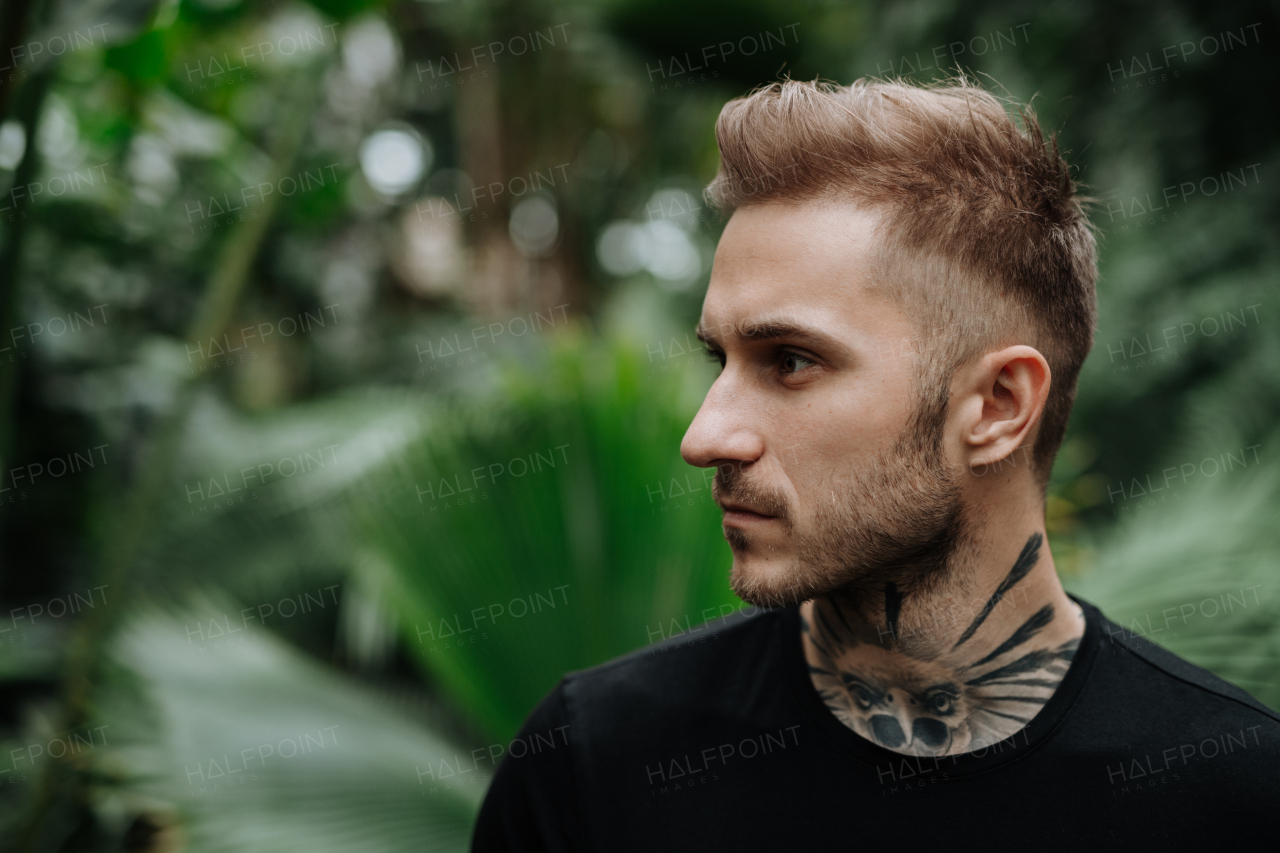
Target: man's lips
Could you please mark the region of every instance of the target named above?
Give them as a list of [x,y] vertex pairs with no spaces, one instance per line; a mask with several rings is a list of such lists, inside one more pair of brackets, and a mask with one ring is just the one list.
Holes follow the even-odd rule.
[[775,520],[775,517],[757,511],[748,506],[729,502],[722,502],[721,506],[724,511],[724,522],[748,523]]

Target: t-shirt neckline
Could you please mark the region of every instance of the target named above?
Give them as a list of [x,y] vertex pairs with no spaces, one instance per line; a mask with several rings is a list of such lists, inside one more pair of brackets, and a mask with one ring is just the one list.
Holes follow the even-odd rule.
[[951,777],[973,775],[1019,760],[1031,754],[1061,725],[1084,687],[1098,653],[1102,615],[1093,605],[1067,593],[1083,610],[1086,625],[1079,647],[1059,687],[1037,715],[1023,728],[1010,737],[982,750],[939,758],[908,756],[879,746],[850,729],[833,714],[818,694],[809,675],[801,637],[798,605],[781,609],[777,625],[779,647],[784,650],[784,663],[793,694],[806,713],[839,748],[862,762],[895,769],[902,760],[919,766],[917,771],[943,770]]

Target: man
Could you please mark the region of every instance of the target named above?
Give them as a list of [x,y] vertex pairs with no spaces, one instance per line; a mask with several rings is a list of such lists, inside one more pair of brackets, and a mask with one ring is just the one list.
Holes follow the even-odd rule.
[[727,104],[715,128],[723,162],[709,194],[731,217],[720,240],[697,334],[723,368],[682,442],[686,462],[717,469],[713,487],[733,556],[732,589],[763,612],[721,622],[564,679],[529,717],[521,736],[561,729],[568,744],[501,765],[476,823],[473,850],[1139,849],[1231,844],[1261,833],[1262,806],[1280,797],[1280,718],[1240,689],[1123,630],[1061,588],[1045,538],[1044,495],[1095,324],[1095,244],[1067,166],[1026,109],[1015,123],[997,98],[964,82],[929,88],[864,81],[842,88],[788,81]]

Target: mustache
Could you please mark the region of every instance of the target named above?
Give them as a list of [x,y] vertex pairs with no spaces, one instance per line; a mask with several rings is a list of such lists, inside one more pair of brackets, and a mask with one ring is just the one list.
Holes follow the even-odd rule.
[[736,464],[726,464],[718,467],[712,483],[713,498],[718,502],[729,501],[750,507],[763,514],[773,516],[789,527],[791,523],[790,506],[784,494],[779,491],[771,490],[752,482],[744,477],[741,467]]

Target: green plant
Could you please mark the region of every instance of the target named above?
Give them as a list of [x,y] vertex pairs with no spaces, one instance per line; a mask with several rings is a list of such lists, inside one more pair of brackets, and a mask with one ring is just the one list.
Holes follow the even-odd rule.
[[438,418],[424,439],[358,489],[354,505],[367,546],[377,555],[401,623],[405,644],[487,735],[506,739],[564,672],[591,666],[740,607],[726,583],[730,552],[722,540],[708,471],[692,468],[681,460],[677,447],[693,413],[680,386],[686,370],[647,363],[635,348],[619,341],[604,342],[569,329],[553,338],[542,365],[508,370],[496,401]]
[[1280,505],[1280,477],[1273,466],[1220,473],[1213,480],[1202,477],[1199,487],[1161,490],[1165,494],[1144,494],[1121,502],[1131,513],[1089,547],[1095,563],[1078,578],[1063,578],[1069,589],[1094,603],[1130,635],[1144,637],[1242,687],[1269,706],[1280,708],[1280,598],[1276,589],[1276,564],[1280,557],[1280,533],[1274,524]]
[[389,707],[389,698],[302,655],[268,631],[239,628],[215,641],[192,641],[191,626],[236,622],[242,605],[225,596],[208,596],[190,608],[166,612],[148,607],[135,613],[113,647],[115,670],[100,704],[93,757],[94,781],[89,790],[103,834],[133,832],[136,849],[181,849],[198,853],[245,851],[440,850],[465,851],[474,815],[488,780],[484,767],[469,777],[440,778],[439,767],[455,768],[468,754]]

